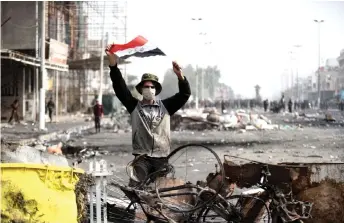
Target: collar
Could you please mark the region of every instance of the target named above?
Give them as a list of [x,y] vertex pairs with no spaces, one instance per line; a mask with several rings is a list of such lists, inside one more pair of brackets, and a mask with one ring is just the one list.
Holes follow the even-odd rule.
[[144,107],[155,106],[159,106],[159,105],[156,100],[155,100],[153,104],[144,104],[141,100],[140,103],[143,108]]

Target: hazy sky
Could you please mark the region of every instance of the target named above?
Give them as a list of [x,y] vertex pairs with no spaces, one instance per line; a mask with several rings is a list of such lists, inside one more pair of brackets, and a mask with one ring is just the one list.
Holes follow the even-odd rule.
[[[186,1],[178,0],[128,0],[128,40],[141,35],[152,41],[168,55],[168,57],[155,57],[140,59],[132,59],[133,64],[128,67],[128,71],[132,74],[140,75],[145,72],[152,72],[163,78],[165,70],[171,67],[171,60],[177,60],[182,66],[190,63],[196,65],[217,65],[222,73],[222,81],[232,87],[236,94],[240,94],[247,98],[254,95],[254,84],[261,84],[263,97],[269,97],[281,90],[281,75],[285,69],[289,68],[289,52],[294,44],[302,45],[299,55],[300,67],[300,76],[306,76],[316,69],[318,61],[318,28],[313,19],[324,19],[321,29],[322,58],[336,58],[344,47],[344,2],[326,1],[317,2],[305,1],[236,1],[216,0],[212,1],[198,0],[190,0]],[[204,19],[201,21],[191,21],[192,17]],[[200,31],[208,34],[204,36],[199,36]],[[211,45],[204,45],[204,43],[211,41]]]

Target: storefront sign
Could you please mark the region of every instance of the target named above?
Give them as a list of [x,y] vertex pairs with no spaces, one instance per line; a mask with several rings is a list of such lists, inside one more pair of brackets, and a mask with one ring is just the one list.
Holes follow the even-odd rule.
[[66,44],[53,39],[50,39],[49,44],[49,62],[59,64],[63,64],[63,65],[67,64],[68,52],[68,45]]

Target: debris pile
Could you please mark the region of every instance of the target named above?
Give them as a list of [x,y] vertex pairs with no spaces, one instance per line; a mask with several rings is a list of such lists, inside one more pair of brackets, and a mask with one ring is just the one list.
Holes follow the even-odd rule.
[[24,163],[43,164],[47,164],[57,166],[69,167],[68,161],[62,154],[61,147],[62,149],[62,143],[58,143],[60,144],[50,146],[46,145],[40,144],[29,146],[28,145],[22,146],[2,144],[1,147],[1,163]]
[[115,113],[111,114],[110,119],[111,120],[103,121],[101,122],[102,126],[106,129],[112,130],[116,133],[125,132],[130,132],[131,130],[131,123],[130,116],[124,107],[122,109]]
[[273,125],[270,120],[266,117],[262,115],[255,114],[249,113],[243,110],[233,111],[231,113],[221,114],[214,108],[207,108],[200,112],[193,110],[188,110],[180,111],[173,115],[171,121],[171,126],[172,130],[202,130],[207,129],[230,130],[242,129],[247,130],[266,130],[279,129],[278,125]]
[[307,201],[314,204],[311,213],[312,219],[302,220],[305,222],[317,222],[321,223],[330,222],[337,223],[344,222],[344,216],[343,212],[344,206],[344,181],[342,173],[344,165],[344,163],[290,163],[268,164],[251,162],[240,165],[235,162],[233,157],[225,155],[224,170],[225,168],[226,177],[228,177],[236,182],[237,187],[242,188],[249,188],[257,184],[261,177],[261,171],[264,166],[268,166],[269,172],[271,173],[269,177],[269,184],[277,186],[286,193],[291,193],[296,200]]

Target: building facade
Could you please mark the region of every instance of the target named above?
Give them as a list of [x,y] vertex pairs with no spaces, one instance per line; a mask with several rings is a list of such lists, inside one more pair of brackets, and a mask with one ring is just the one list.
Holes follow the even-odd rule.
[[344,101],[344,50],[343,48],[340,52],[340,56],[337,59],[337,60],[339,64],[339,73],[337,81],[338,81],[338,95],[340,95],[340,99]]
[[[2,22],[7,21],[1,28],[1,62],[2,66],[1,87],[8,90],[1,91],[2,113],[2,119],[8,117],[11,110],[10,105],[16,99],[18,99],[20,108],[19,116],[24,119],[29,120],[36,120],[38,112],[38,90],[43,83],[48,89],[48,94],[51,86],[51,79],[56,79],[57,73],[68,73],[67,59],[69,46],[64,42],[56,41],[57,35],[52,39],[49,35],[53,28],[61,36],[61,32],[56,25],[51,24],[50,13],[52,6],[50,2],[10,2],[1,1],[1,18]],[[45,23],[45,50],[46,70],[48,78],[42,81],[40,70],[41,36],[41,19],[42,7],[46,8]],[[67,15],[67,12],[62,13]]]

